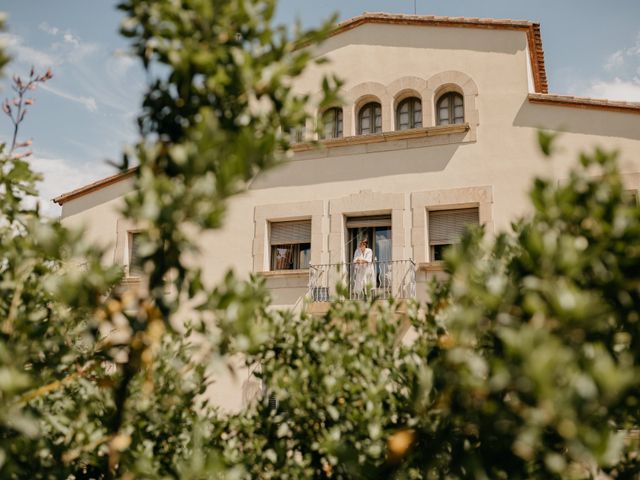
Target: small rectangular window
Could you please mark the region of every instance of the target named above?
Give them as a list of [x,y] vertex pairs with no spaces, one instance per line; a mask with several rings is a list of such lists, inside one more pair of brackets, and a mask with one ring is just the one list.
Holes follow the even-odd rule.
[[273,222],[270,225],[270,236],[271,258],[270,267],[271,271],[284,270],[304,269],[309,268],[311,248],[311,220],[303,220],[301,221]]
[[143,263],[139,252],[140,246],[140,242],[141,236],[139,232],[130,232],[128,238],[129,238],[128,253],[128,263],[127,268],[129,277],[138,277],[142,276],[143,270]]
[[464,208],[466,209],[442,210],[429,211],[429,242],[432,261],[438,261],[443,259],[444,253],[449,246],[459,242],[466,228],[470,225],[479,225],[479,212],[478,208]]

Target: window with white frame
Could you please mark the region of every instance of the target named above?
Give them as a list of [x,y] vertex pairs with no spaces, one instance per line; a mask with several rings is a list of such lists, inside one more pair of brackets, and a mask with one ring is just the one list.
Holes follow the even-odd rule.
[[271,256],[270,265],[270,271],[306,269],[309,267],[311,250],[311,220],[270,222],[270,252]]
[[431,261],[438,261],[443,259],[444,253],[448,247],[459,242],[460,239],[468,226],[475,225],[479,225],[479,208],[471,208],[443,210],[434,210],[428,212],[428,222],[430,253],[430,257]]
[[129,232],[128,237],[128,254],[127,271],[129,277],[140,277],[143,273],[143,263],[140,254],[140,242],[141,236],[140,232]]

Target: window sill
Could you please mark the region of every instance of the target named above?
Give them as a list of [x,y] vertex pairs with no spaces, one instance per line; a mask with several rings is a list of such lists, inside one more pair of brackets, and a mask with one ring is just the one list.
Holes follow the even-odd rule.
[[306,269],[298,269],[294,270],[280,270],[270,271],[258,272],[258,275],[268,278],[278,278],[289,277],[304,276],[308,276],[310,270]]
[[419,263],[417,267],[418,271],[425,272],[444,272],[444,261],[433,261],[431,262],[427,262]]
[[316,149],[318,145],[327,148],[333,148],[389,142],[405,140],[418,139],[443,135],[460,134],[467,133],[470,129],[470,125],[467,123],[463,124],[459,124],[440,126],[435,126],[422,128],[362,135],[351,136],[339,138],[320,140],[317,142],[295,143],[290,146],[294,152],[303,152]]

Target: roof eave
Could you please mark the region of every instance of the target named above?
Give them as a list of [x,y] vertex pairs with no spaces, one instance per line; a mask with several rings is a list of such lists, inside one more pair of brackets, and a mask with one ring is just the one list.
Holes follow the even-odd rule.
[[134,175],[138,168],[137,166],[136,166],[97,181],[74,190],[62,194],[52,199],[53,202],[61,206],[65,203],[79,197],[126,179]]

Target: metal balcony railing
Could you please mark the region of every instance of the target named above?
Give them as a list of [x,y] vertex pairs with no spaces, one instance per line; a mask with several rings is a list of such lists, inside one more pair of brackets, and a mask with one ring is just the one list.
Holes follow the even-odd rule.
[[412,260],[401,260],[397,261],[375,261],[370,264],[342,263],[336,264],[313,265],[309,266],[309,284],[308,297],[311,302],[327,302],[340,296],[354,300],[383,299],[395,298],[400,299],[414,298],[416,293],[416,266]]

